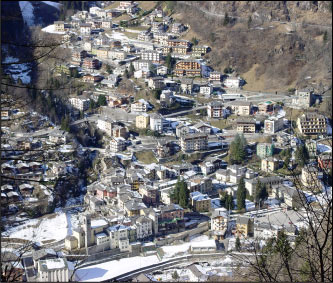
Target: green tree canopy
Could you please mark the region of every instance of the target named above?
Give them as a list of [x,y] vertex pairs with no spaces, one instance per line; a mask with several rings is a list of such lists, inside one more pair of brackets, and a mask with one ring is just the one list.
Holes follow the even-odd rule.
[[230,145],[229,154],[229,159],[231,164],[240,164],[245,160],[246,154],[245,150],[247,143],[245,138],[244,135],[241,135],[241,137],[238,133],[235,137],[235,138]]
[[244,177],[242,177],[239,182],[238,184],[237,195],[237,206],[238,210],[241,210],[246,208],[245,202],[246,198],[246,190],[245,186]]
[[107,104],[106,96],[104,95],[99,95],[97,103],[99,106],[106,106]]
[[304,144],[299,146],[298,146],[295,153],[295,157],[296,161],[299,165],[303,167],[309,160],[309,154],[307,149],[305,145]]

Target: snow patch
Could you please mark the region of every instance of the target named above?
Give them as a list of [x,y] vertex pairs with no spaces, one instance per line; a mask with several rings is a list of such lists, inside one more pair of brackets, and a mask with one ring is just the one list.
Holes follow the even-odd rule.
[[46,4],[54,7],[58,9],[59,11],[60,9],[62,5],[62,4],[51,1],[41,1]]
[[34,13],[34,8],[32,4],[28,1],[19,1],[19,4],[24,21],[28,26],[33,26],[34,24],[34,18],[35,20]]
[[65,34],[65,32],[61,32],[55,31],[55,25],[53,24],[50,25],[42,29],[43,32],[51,33],[56,34]]

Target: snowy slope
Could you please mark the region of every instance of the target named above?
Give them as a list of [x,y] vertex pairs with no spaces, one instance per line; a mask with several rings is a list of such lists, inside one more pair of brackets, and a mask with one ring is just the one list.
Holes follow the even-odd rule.
[[59,11],[61,8],[62,4],[51,1],[41,1],[46,4],[54,7],[58,9]]
[[28,26],[33,26],[34,24],[35,17],[34,14],[34,8],[32,4],[28,1],[19,1],[19,5],[21,10],[24,21]]

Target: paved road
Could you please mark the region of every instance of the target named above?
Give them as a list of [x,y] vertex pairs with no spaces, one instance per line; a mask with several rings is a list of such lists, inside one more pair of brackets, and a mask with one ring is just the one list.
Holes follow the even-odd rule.
[[163,118],[166,118],[178,116],[182,115],[186,113],[192,112],[198,110],[205,109],[208,107],[206,106],[202,106],[194,108],[191,109],[178,112],[169,114],[163,116]]

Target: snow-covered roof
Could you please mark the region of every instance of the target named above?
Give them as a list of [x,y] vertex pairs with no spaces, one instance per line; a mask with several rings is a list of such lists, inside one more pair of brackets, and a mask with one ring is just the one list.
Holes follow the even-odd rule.
[[106,225],[108,225],[108,222],[106,220],[102,219],[94,219],[96,220],[92,220],[91,223],[91,228],[94,228],[92,229],[96,228]]

